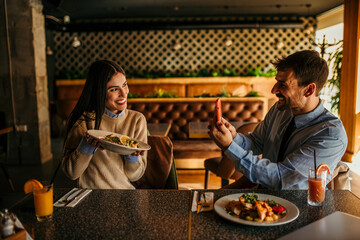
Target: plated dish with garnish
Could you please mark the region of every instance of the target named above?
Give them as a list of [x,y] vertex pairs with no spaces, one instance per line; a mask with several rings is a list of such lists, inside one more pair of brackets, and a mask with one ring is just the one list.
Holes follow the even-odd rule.
[[256,193],[252,194],[244,193],[238,193],[225,196],[216,201],[214,207],[215,212],[220,216],[228,220],[245,225],[258,226],[273,226],[285,224],[295,220],[299,215],[299,211],[296,205],[282,198],[271,195]]
[[141,141],[131,138],[128,136],[120,134],[107,131],[97,130],[88,130],[88,134],[93,137],[97,139],[101,142],[101,146],[105,149],[124,155],[129,155],[135,152],[136,151],[145,151],[151,149],[150,145],[147,144]]

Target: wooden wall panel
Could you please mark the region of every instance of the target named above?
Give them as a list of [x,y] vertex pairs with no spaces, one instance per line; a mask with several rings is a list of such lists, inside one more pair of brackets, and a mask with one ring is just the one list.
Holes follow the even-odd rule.
[[342,71],[342,75],[340,95],[340,117],[346,130],[348,138],[348,145],[343,160],[345,161],[352,162],[360,147],[360,115],[356,111],[356,103],[360,97],[357,94],[359,82],[359,45],[360,23],[360,0],[344,0],[344,33],[343,50]]
[[129,88],[131,93],[134,94],[139,94],[143,97],[148,94],[151,93],[155,93],[156,89],[161,89],[165,91],[173,91],[173,94],[179,97],[186,97],[186,86],[183,84],[134,84],[130,82],[129,83]]
[[246,95],[251,89],[251,85],[249,84],[218,84],[215,83],[211,84],[189,84],[187,87],[187,96],[189,97],[198,96],[204,93],[208,93],[212,95],[213,96],[221,93],[222,89],[225,88],[226,92],[229,94],[237,95],[242,97]]

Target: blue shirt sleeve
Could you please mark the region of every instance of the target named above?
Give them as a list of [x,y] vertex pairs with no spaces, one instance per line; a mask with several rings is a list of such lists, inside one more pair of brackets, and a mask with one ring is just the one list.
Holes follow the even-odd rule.
[[251,148],[251,143],[248,138],[246,138],[244,134],[239,133],[238,132],[236,136],[233,140],[233,142],[234,142],[242,148],[247,150]]
[[85,139],[86,138],[82,138],[82,139],[78,147],[78,149],[81,153],[89,155],[93,155],[96,152],[97,148],[88,143]]
[[[262,185],[270,189],[307,189],[308,187],[307,179],[309,166],[313,166],[313,151],[316,150],[317,160],[318,163],[324,163],[330,166],[331,169],[335,169],[337,162],[332,159],[341,159],[346,144],[339,139],[332,137],[319,136],[305,143],[286,157],[284,161],[280,162],[273,162],[266,158],[261,158],[250,150],[246,150],[233,141],[228,148],[223,152],[235,163],[235,168],[245,175],[251,181]],[[331,174],[327,178],[327,182],[331,179]]]
[[140,156],[130,155],[124,155],[123,157],[127,162],[132,163],[138,162],[140,160]]
[[225,155],[229,157],[235,163],[235,168],[245,175],[251,181],[255,183],[261,184],[266,187],[272,189],[281,189],[278,166],[274,163],[267,159],[262,159],[258,156],[253,154],[252,150],[247,150],[243,148],[233,141],[228,148],[224,151]]

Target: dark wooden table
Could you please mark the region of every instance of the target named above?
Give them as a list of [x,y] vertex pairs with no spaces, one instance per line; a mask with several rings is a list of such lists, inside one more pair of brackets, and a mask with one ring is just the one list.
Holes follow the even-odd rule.
[[[255,192],[277,196],[285,199],[295,204],[300,210],[299,218],[285,225],[270,227],[259,227],[242,225],[225,220],[213,211],[197,213],[190,210],[193,191],[187,190],[94,190],[74,208],[54,208],[53,221],[46,223],[37,222],[35,217],[32,196],[27,197],[11,209],[23,223],[33,225],[36,239],[276,239],[294,231],[326,216],[336,211],[340,211],[360,217],[360,199],[350,192],[345,190],[339,191],[326,191],[326,202],[323,207],[311,207],[307,205],[307,190],[285,190],[279,191],[259,190]],[[214,194],[214,201],[226,195],[249,191],[233,190],[211,190]],[[55,189],[54,200],[58,199],[70,189]]]

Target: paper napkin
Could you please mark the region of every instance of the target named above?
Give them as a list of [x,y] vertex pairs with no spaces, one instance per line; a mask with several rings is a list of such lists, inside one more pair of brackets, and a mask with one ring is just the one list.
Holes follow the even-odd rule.
[[[204,195],[201,195],[200,202],[204,204],[206,199],[206,205],[208,206],[203,206],[199,212],[212,211],[214,207],[213,199],[214,201],[214,193],[212,192],[204,192]],[[192,206],[191,211],[196,212],[197,210],[197,204],[198,196],[199,192],[198,191],[194,191],[192,203]],[[205,194],[205,198],[204,200],[204,196]]]
[[[73,189],[60,198],[59,200],[54,203],[54,206],[57,207],[63,207],[67,204],[62,202],[68,195],[68,194],[73,195],[68,198],[69,200],[74,199],[70,204],[65,207],[74,207],[83,199],[93,190],[89,189],[88,189],[81,194],[77,196],[76,195],[81,191],[81,189],[79,188],[73,188]],[[75,200],[75,195],[76,197],[76,199]]]
[[[26,230],[23,225],[17,217],[15,216],[16,217],[15,222],[15,228],[20,229],[24,229],[26,232],[26,240],[33,240],[33,238],[31,236]],[[10,235],[9,239],[12,239]]]

